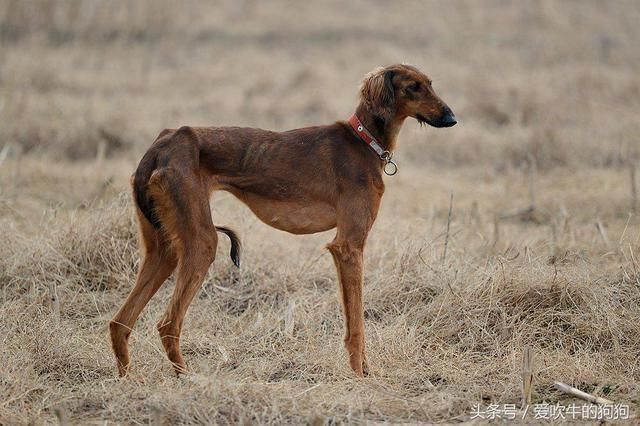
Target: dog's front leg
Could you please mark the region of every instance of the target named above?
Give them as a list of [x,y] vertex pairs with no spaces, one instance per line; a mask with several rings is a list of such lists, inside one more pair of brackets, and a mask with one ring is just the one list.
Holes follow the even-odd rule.
[[363,243],[360,244],[341,238],[340,233],[328,247],[333,257],[337,269],[340,287],[341,296],[345,319],[345,344],[349,357],[350,366],[358,376],[368,375],[368,367],[365,352],[364,329],[364,313],[362,296],[363,256]]

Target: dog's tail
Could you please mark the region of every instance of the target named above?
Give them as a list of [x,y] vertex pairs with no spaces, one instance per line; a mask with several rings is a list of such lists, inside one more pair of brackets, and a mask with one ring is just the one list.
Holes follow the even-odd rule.
[[229,238],[231,243],[230,256],[235,266],[239,268],[240,266],[240,258],[242,246],[240,240],[237,235],[234,231],[226,227],[216,226],[216,231],[226,234]]
[[[153,199],[148,193],[147,186],[153,172],[156,168],[156,159],[148,155],[144,156],[139,165],[134,176],[133,183],[136,204],[146,219],[152,224],[154,228],[159,229],[162,227],[161,221],[156,211]],[[235,232],[229,228],[223,227],[215,226],[216,231],[223,233],[229,237],[231,244],[230,255],[231,259],[236,267],[240,268],[241,243],[239,238]]]

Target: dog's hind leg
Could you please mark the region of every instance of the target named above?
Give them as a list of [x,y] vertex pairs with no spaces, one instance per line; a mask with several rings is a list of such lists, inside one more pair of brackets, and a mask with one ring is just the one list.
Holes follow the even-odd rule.
[[140,240],[144,254],[139,270],[135,286],[131,291],[122,307],[110,322],[110,333],[112,345],[116,358],[119,375],[124,376],[127,372],[130,364],[128,348],[128,339],[135,323],[143,309],[148,302],[174,270],[176,265],[176,258],[169,245],[163,238],[161,231],[154,228],[137,208],[138,219],[140,227]]
[[217,243],[216,230],[212,222],[208,200],[209,194],[196,176],[182,174],[175,169],[166,169],[166,171],[160,170],[152,180],[158,181],[165,192],[163,196],[153,196],[163,222],[163,226],[170,237],[178,259],[178,268],[176,286],[168,308],[158,324],[158,330],[167,355],[178,374],[186,372],[187,368],[180,350],[180,336],[187,309],[200,288],[210,265],[215,258]]

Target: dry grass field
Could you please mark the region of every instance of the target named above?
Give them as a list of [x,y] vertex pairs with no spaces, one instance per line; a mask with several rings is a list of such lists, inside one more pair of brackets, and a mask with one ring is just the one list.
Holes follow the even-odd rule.
[[[636,1],[362,1],[167,1],[0,0],[0,424],[56,424],[56,411],[72,424],[440,423],[469,421],[474,404],[521,404],[522,352],[527,345],[535,351],[533,404],[583,404],[553,388],[556,380],[630,407],[633,422],[640,405],[640,205],[633,199],[632,170],[636,164],[640,176],[640,4]],[[333,261],[324,247],[334,233],[295,237],[265,226],[229,194],[215,194],[211,202],[215,223],[237,229],[245,248],[242,269],[235,269],[228,257],[228,240],[221,238],[219,254],[187,316],[182,345],[193,375],[176,379],[154,327],[169,300],[174,281],[170,280],[148,305],[131,336],[132,378],[118,380],[106,326],[132,286],[139,261],[135,221],[128,180],[141,156],[162,128],[184,125],[240,125],[280,130],[347,119],[355,107],[360,78],[373,67],[399,62],[413,63],[433,77],[435,88],[456,113],[460,124],[447,130],[422,127],[408,119],[398,141],[399,175],[385,178],[386,192],[365,252],[365,308],[370,377],[358,379],[350,372],[342,342],[343,328]],[[59,295],[59,318],[50,300],[51,288]],[[449,237],[446,233],[451,192],[453,201]],[[532,203],[533,211],[517,214]]]

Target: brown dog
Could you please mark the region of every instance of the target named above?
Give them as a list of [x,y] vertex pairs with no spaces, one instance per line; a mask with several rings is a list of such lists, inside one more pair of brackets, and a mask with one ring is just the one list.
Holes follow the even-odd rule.
[[376,69],[364,77],[360,103],[351,119],[324,126],[303,128],[280,133],[253,128],[223,127],[197,128],[185,127],[163,131],[143,157],[133,178],[133,187],[144,253],[135,286],[122,307],[110,323],[110,334],[120,376],[126,375],[130,363],[127,344],[132,328],[145,305],[177,267],[177,282],[171,301],[158,327],[164,348],[177,373],[186,372],[186,366],[179,347],[180,333],[188,306],[199,289],[216,254],[217,230],[229,236],[232,244],[231,255],[235,264],[239,265],[240,243],[233,231],[213,225],[209,203],[210,194],[215,190],[228,191],[241,200],[266,224],[294,234],[309,234],[337,228],[337,234],[328,247],[337,268],[346,327],[345,343],[351,367],[359,377],[368,373],[364,336],[364,315],[362,298],[363,251],[368,233],[376,217],[384,188],[382,173],[394,174],[396,169],[391,157],[399,130],[407,116],[439,128],[457,124],[452,110],[434,93],[429,77],[407,64]]

